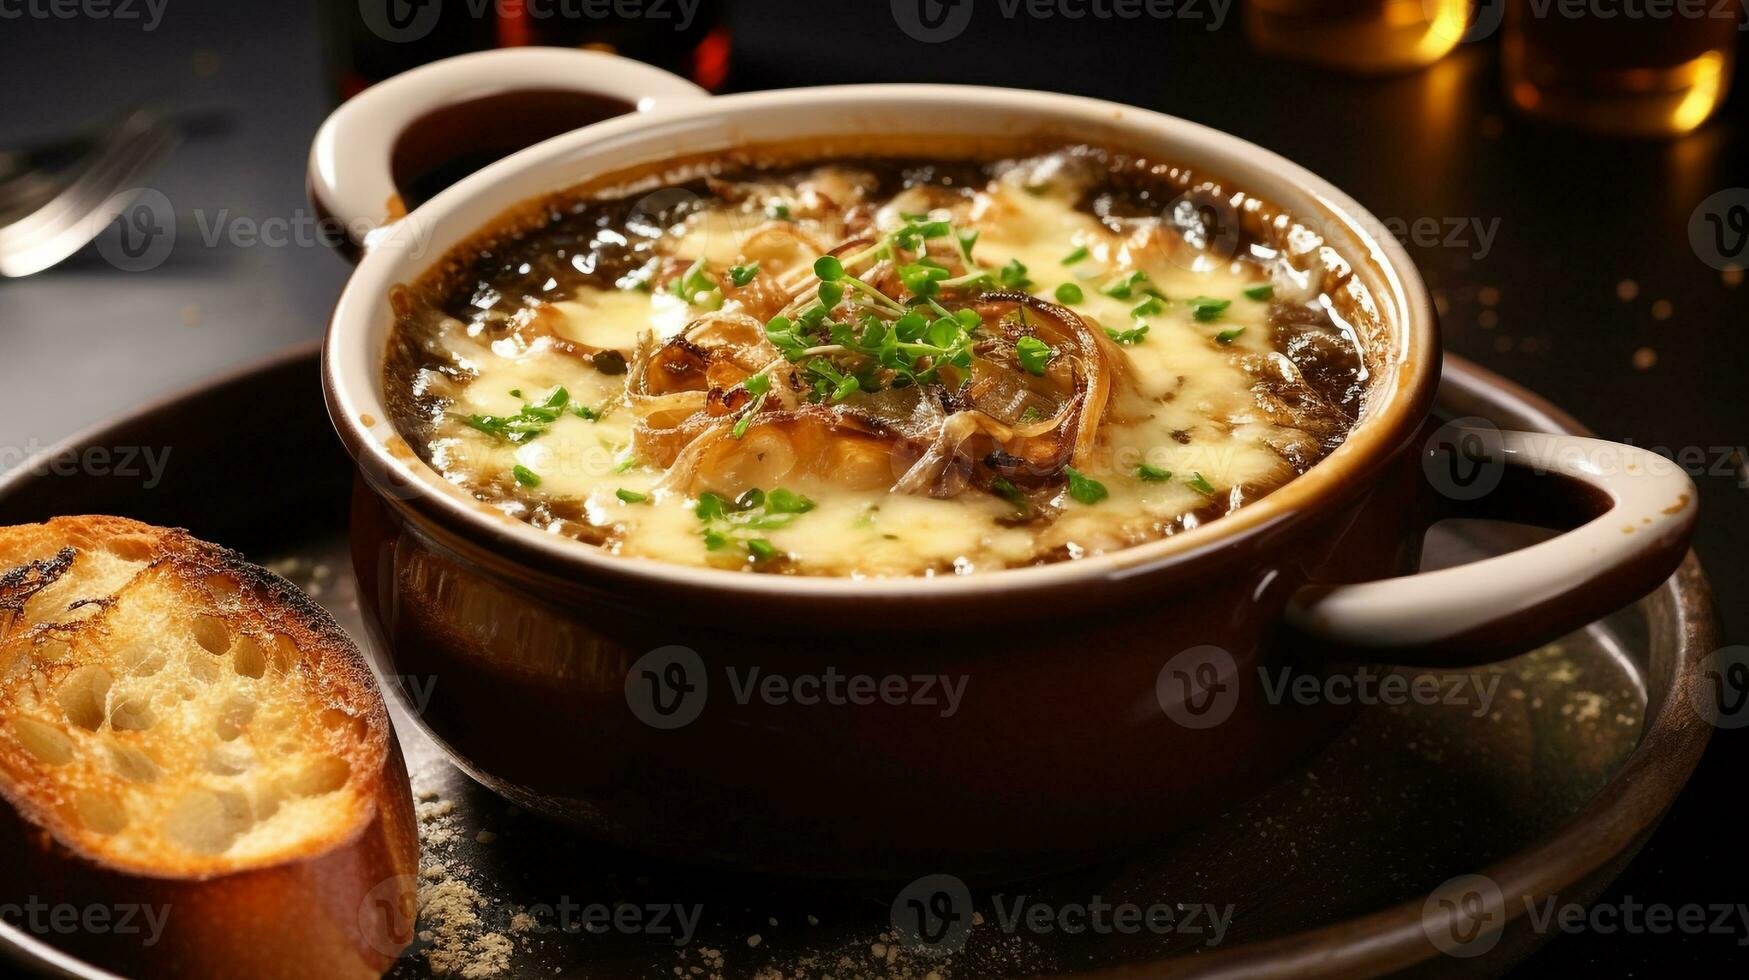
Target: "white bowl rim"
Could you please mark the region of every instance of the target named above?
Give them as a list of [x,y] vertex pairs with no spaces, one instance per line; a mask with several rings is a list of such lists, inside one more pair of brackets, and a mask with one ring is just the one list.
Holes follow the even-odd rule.
[[[792,89],[670,101],[549,139],[487,166],[438,194],[400,222],[380,230],[340,294],[323,346],[323,372],[330,413],[364,473],[384,474],[434,506],[443,520],[512,544],[545,563],[586,567],[601,577],[695,587],[722,595],[855,597],[863,600],[942,599],[954,594],[1032,591],[1103,579],[1115,582],[1220,552],[1289,519],[1317,496],[1358,492],[1365,475],[1400,449],[1430,402],[1440,366],[1437,322],[1426,288],[1403,246],[1391,236],[1371,234],[1384,225],[1326,180],[1256,144],[1188,120],[1101,99],[1019,89],[937,84],[871,84]],[[490,509],[466,496],[400,442],[380,387],[385,346],[369,343],[373,322],[387,315],[389,288],[416,279],[448,251],[375,247],[394,233],[428,242],[455,213],[487,196],[505,199],[493,216],[516,204],[577,186],[603,174],[584,168],[556,186],[532,181],[533,172],[560,161],[588,161],[588,147],[601,152],[692,127],[724,133],[739,119],[803,108],[870,112],[905,104],[991,109],[1060,122],[1076,118],[1168,141],[1193,156],[1219,161],[1202,168],[1303,218],[1291,201],[1311,201],[1349,241],[1335,250],[1359,270],[1367,258],[1385,288],[1372,295],[1395,336],[1394,370],[1375,404],[1334,452],[1279,489],[1199,528],[1121,549],[1074,560],[953,575],[886,577],[769,575],[612,554]],[[665,155],[678,157],[715,147],[681,145]],[[805,116],[794,126],[794,139],[810,136]],[[451,234],[460,242],[488,220]]]

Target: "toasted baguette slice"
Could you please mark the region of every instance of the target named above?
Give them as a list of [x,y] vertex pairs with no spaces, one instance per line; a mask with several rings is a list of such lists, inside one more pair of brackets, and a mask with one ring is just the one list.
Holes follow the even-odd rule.
[[[12,922],[43,940],[125,974],[153,976],[378,977],[411,940],[417,879],[417,836],[407,775],[382,699],[358,651],[329,615],[295,587],[232,552],[173,531],[112,517],[74,517],[0,530],[0,793],[11,807],[0,806],[11,870],[0,872],[0,903],[38,903],[40,928],[26,915]],[[103,925],[54,926],[56,905],[103,910]]]

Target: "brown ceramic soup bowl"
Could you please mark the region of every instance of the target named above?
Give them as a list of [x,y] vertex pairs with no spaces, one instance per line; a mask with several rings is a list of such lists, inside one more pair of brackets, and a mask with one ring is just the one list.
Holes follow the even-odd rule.
[[[824,88],[707,98],[656,71],[597,54],[527,50],[453,59],[387,82],[337,111],[315,141],[310,181],[319,205],[360,232],[365,251],[335,310],[325,347],[324,382],[332,420],[359,469],[351,536],[361,604],[384,675],[398,677],[404,704],[468,773],[521,806],[573,823],[596,838],[679,860],[789,875],[903,879],[938,872],[993,879],[1095,859],[1208,816],[1333,736],[1353,710],[1330,699],[1283,698],[1278,678],[1349,670],[1354,663],[1474,663],[1508,656],[1561,635],[1649,591],[1678,565],[1695,516],[1689,480],[1660,457],[1606,442],[1429,423],[1441,356],[1433,307],[1409,258],[1354,202],[1316,176],[1256,146],[1185,121],[1117,104],[1035,92],[911,85]],[[1327,301],[1362,340],[1371,377],[1365,411],[1340,448],[1273,493],[1200,528],[1132,548],[1054,564],[937,578],[852,579],[749,574],[616,556],[509,518],[444,480],[414,453],[392,423],[382,361],[393,319],[388,296],[522,203],[569,188],[619,182],[685,158],[764,146],[866,148],[921,138],[938,147],[1048,138],[1117,148],[1183,165],[1272,206],[1233,212],[1252,234],[1275,235],[1324,281]],[[397,129],[442,108],[520,86],[622,100],[640,111],[547,140],[474,173],[402,217],[389,167]],[[1420,539],[1431,522],[1450,516],[1502,517],[1565,530],[1531,548],[1453,569],[1416,574]]]

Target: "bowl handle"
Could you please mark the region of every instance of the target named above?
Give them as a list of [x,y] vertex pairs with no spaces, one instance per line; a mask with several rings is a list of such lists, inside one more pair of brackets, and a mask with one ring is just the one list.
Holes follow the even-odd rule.
[[[564,48],[524,47],[476,52],[432,62],[375,84],[342,104],[328,116],[313,140],[308,163],[309,193],[330,241],[355,258],[408,213],[394,171],[395,148],[410,125],[444,108],[517,91],[536,93],[569,92],[624,102],[641,113],[675,100],[708,97],[708,92],[681,77],[637,61],[600,52]],[[447,142],[446,149],[467,150],[465,137]]]
[[1416,665],[1472,665],[1499,660],[1550,642],[1644,596],[1672,573],[1684,558],[1697,513],[1697,492],[1690,478],[1673,461],[1637,447],[1575,436],[1497,430],[1484,424],[1473,427],[1455,424],[1439,430],[1423,452],[1424,470],[1437,497],[1434,517],[1485,518],[1573,529],[1524,549],[1447,569],[1358,584],[1305,586],[1296,593],[1286,613],[1288,625],[1310,640],[1314,658]]

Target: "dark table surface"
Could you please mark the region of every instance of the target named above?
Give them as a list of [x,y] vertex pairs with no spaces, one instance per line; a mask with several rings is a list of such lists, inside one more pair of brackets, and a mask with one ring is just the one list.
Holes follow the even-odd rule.
[[[1697,549],[1713,580],[1728,639],[1749,637],[1749,581],[1742,561],[1749,539],[1749,405],[1742,376],[1749,360],[1749,286],[1733,286],[1690,247],[1688,219],[1706,197],[1749,180],[1749,91],[1703,130],[1677,142],[1618,142],[1547,128],[1515,117],[1502,102],[1493,41],[1468,44],[1429,71],[1383,80],[1348,79],[1257,57],[1226,4],[1197,4],[1201,19],[1037,21],[985,2],[958,38],[921,44],[897,28],[889,3],[762,0],[733,4],[735,90],[883,80],[985,83],[1083,94],[1154,108],[1228,130],[1296,160],[1345,189],[1379,217],[1412,231],[1408,246],[1441,303],[1446,347],[1515,379],[1562,405],[1605,437],[1683,454],[1703,494]],[[0,471],[91,423],[213,373],[319,335],[348,267],[313,241],[302,179],[308,141],[330,105],[316,9],[307,4],[181,0],[128,19],[34,17],[0,20],[0,147],[54,136],[148,94],[223,121],[182,145],[152,184],[174,207],[179,238],[168,262],[145,273],[120,272],[91,249],[42,276],[0,283]],[[1670,904],[1749,902],[1737,787],[1743,735],[1722,731],[1663,827],[1603,901]],[[1749,964],[1749,933],[1740,922],[1729,934],[1628,935],[1590,931],[1558,938],[1524,969],[1638,976],[1677,965]],[[284,245],[251,241],[247,232],[277,220],[290,234]],[[1622,299],[1622,281],[1637,283],[1637,295]]]

